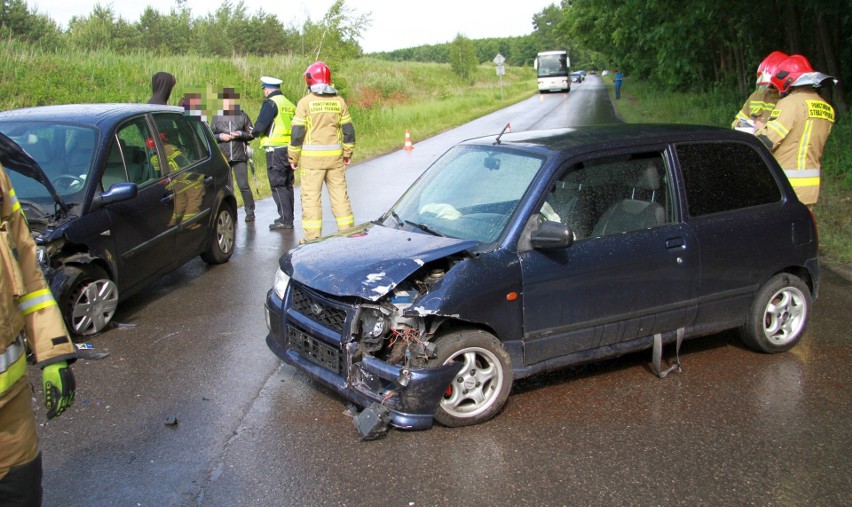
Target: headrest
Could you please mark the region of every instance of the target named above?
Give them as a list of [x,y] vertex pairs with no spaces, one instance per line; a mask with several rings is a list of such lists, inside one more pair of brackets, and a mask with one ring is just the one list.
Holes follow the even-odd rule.
[[636,188],[655,191],[659,189],[660,181],[659,175],[655,163],[650,163],[640,174],[640,176],[636,184]]

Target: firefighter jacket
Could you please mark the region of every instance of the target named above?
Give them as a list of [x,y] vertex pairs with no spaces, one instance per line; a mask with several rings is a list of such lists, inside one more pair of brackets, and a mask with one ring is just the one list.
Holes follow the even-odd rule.
[[760,122],[764,123],[768,122],[770,115],[780,97],[779,94],[775,88],[768,87],[766,88],[760,88],[754,91],[745,102],[742,108],[737,114],[732,124],[733,129],[739,126],[741,121]]
[[817,202],[820,182],[820,161],[824,146],[834,123],[834,109],[811,87],[796,87],[790,94],[779,100],[766,125],[755,133],[771,150],[790,181],[800,200],[805,204],[813,204]]
[[[248,161],[247,146],[247,142],[251,141],[253,137],[251,133],[253,126],[251,121],[244,111],[239,110],[234,112],[226,112],[222,115],[214,117],[210,126],[219,144],[219,147],[226,159],[230,162],[243,162]],[[229,141],[225,141],[221,140],[221,134],[229,134],[232,132],[238,132],[240,133],[236,138]]]
[[355,131],[345,100],[335,94],[325,94],[309,93],[298,102],[292,124],[292,133],[288,154],[291,165],[298,165],[302,170],[344,168],[343,158],[351,158],[355,143]]
[[[285,147],[289,144],[291,132],[291,122],[295,109],[295,107],[279,90],[268,95],[261,108],[255,127],[255,133],[259,134],[260,144],[263,148]],[[275,111],[274,117],[267,125],[268,117],[271,116],[270,109]]]
[[37,260],[36,246],[9,178],[4,169],[0,165],[0,207],[2,211],[2,223],[0,227],[0,254],[2,261],[0,276],[0,365],[0,413],[6,403],[28,386],[26,381],[19,381],[26,374],[26,353],[19,337],[23,331],[30,349],[34,352],[37,363],[40,367],[59,361],[73,362],[75,358],[75,349],[70,339],[58,306],[44,278]]

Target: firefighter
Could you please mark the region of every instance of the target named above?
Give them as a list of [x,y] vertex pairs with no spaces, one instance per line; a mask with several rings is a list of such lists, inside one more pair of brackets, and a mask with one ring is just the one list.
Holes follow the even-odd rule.
[[732,124],[732,128],[740,128],[747,129],[751,132],[763,127],[768,120],[769,116],[780,97],[778,91],[771,84],[771,78],[774,74],[778,64],[789,56],[781,51],[774,51],[761,62],[757,70],[756,89],[748,98],[741,109],[737,114]]
[[301,169],[302,215],[304,234],[303,242],[319,238],[322,231],[322,216],[321,193],[325,181],[338,229],[344,229],[354,225],[354,218],[347,190],[345,170],[350,163],[355,143],[355,130],[346,104],[331,83],[331,71],[325,63],[318,61],[308,67],[304,74],[309,93],[298,102],[292,124],[292,136],[290,141],[289,154],[291,166]]
[[75,381],[69,365],[75,360],[75,349],[69,337],[59,309],[45,281],[37,261],[36,246],[9,178],[4,169],[0,165],[0,207],[3,213],[0,228],[0,255],[2,259],[0,278],[0,317],[2,321],[0,332],[0,505],[40,505],[42,494],[42,466],[35,421],[31,400],[30,385],[26,375],[26,347],[33,351],[37,364],[42,370],[42,387],[48,419],[58,416],[74,402]]
[[262,76],[261,81],[265,97],[252,132],[254,137],[260,137],[260,144],[266,151],[267,174],[271,189],[273,199],[277,207],[279,216],[269,226],[269,230],[284,229],[293,229],[294,215],[294,171],[288,159],[288,145],[290,141],[291,123],[295,107],[283,94],[280,89],[283,80],[274,77]]
[[812,208],[818,199],[820,182],[820,160],[824,146],[834,123],[834,110],[815,90],[828,82],[837,82],[834,78],[818,72],[814,72],[808,60],[803,55],[793,55],[781,62],[771,80],[773,86],[777,87],[781,98],[770,115],[768,123],[754,132],[771,150],[790,181],[800,201]]

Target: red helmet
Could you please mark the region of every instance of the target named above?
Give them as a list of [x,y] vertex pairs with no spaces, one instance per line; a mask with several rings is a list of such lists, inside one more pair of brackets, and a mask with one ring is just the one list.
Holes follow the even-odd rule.
[[784,60],[789,57],[786,53],[779,51],[774,51],[767,56],[760,64],[757,69],[757,78],[756,85],[767,85],[771,84],[771,78],[775,73],[777,66]]
[[306,83],[310,87],[317,84],[331,85],[331,72],[328,66],[323,61],[318,61],[308,66],[304,74]]
[[813,72],[813,68],[807,59],[801,55],[792,55],[777,65],[775,72],[771,79],[771,84],[774,85],[782,96],[788,94],[793,83],[803,74]]

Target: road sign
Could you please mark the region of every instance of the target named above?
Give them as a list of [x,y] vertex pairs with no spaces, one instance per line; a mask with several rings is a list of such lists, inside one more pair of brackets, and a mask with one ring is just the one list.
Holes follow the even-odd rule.
[[501,65],[497,65],[496,69],[496,73],[498,76],[502,76],[505,75],[505,66]]
[[505,61],[505,59],[499,52],[493,60],[493,64],[494,63],[499,66],[501,66]]

